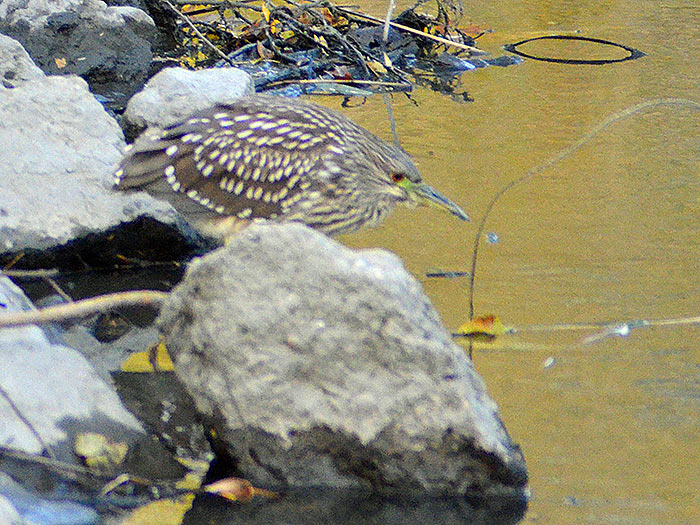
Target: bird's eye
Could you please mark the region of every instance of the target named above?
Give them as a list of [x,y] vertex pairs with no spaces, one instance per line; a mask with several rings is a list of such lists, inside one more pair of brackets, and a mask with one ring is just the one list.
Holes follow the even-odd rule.
[[399,183],[405,179],[405,175],[401,173],[393,173],[391,177],[393,182],[395,183]]

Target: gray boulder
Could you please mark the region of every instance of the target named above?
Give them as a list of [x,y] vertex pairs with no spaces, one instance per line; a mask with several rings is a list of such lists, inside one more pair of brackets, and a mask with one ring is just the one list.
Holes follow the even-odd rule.
[[[114,441],[132,443],[144,434],[141,425],[123,406],[112,386],[103,381],[83,356],[73,349],[50,340],[42,329],[36,326],[0,329],[0,386],[4,392],[0,399],[0,412],[2,419],[0,426],[0,445],[31,454],[41,454],[45,444],[50,446],[61,461],[76,462],[73,450],[73,438],[79,432],[97,432],[107,436]],[[18,287],[5,277],[0,278],[0,313],[31,309],[30,303]]]
[[100,232],[143,215],[153,217],[166,224],[177,225],[187,229],[169,204],[157,201],[144,193],[130,194],[112,191],[112,174],[118,163],[125,143],[120,128],[88,90],[86,83],[81,78],[53,76],[26,81],[13,89],[4,91],[0,99],[0,202],[0,253],[15,252],[29,248],[42,249],[54,247],[90,233]]
[[31,79],[44,77],[44,73],[36,65],[21,44],[15,40],[0,33],[0,91],[18,86],[23,82]]
[[192,263],[183,281],[175,289],[161,311],[159,325],[174,358],[177,373],[226,448],[242,476],[261,486],[295,488],[303,487],[370,488],[384,493],[409,492],[456,495],[526,497],[527,475],[523,455],[509,437],[494,403],[463,349],[454,344],[418,282],[410,276],[397,256],[381,250],[355,252],[299,224],[251,226],[220,249]]
[[152,60],[152,53],[149,41],[155,30],[154,22],[142,11],[129,7],[107,7],[104,2],[97,0],[1,0],[0,5],[0,32],[17,39],[46,74],[76,74],[86,79],[93,88],[104,83],[130,84],[144,79]]
[[254,93],[253,81],[249,74],[237,68],[220,68],[192,71],[181,68],[168,68],[161,71],[149,80],[141,91],[135,94],[130,100],[124,114],[125,123],[137,132],[147,127],[164,127],[177,123],[193,113],[217,104],[224,104]]

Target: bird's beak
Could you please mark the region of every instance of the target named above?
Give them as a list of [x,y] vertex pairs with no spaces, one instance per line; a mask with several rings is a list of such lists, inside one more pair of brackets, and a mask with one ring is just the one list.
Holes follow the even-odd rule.
[[440,208],[449,212],[464,221],[469,221],[470,217],[456,204],[442,195],[429,185],[422,183],[413,183],[407,191],[412,199],[419,204]]

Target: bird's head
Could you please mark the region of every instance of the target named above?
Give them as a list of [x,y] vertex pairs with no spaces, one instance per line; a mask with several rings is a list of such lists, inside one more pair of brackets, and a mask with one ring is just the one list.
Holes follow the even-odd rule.
[[408,154],[398,147],[383,143],[374,150],[368,153],[368,169],[373,170],[371,190],[386,197],[382,200],[413,206],[422,205],[439,208],[448,212],[464,221],[470,221],[469,216],[455,203],[424,182],[416,166]]

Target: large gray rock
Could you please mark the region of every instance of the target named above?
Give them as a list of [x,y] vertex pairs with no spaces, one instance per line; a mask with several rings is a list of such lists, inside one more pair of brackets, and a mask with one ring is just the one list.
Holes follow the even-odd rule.
[[183,281],[175,289],[161,311],[159,325],[174,358],[177,373],[228,450],[243,477],[263,486],[359,488],[371,487],[381,492],[424,492],[475,496],[494,495],[524,497],[527,489],[526,467],[520,449],[512,443],[499,417],[497,408],[462,348],[455,345],[417,281],[409,275],[397,257],[381,250],[354,252],[301,225],[252,225],[223,248],[192,263]]
[[76,74],[86,79],[94,87],[106,83],[130,83],[144,79],[153,58],[149,41],[155,30],[154,22],[142,11],[129,7],[107,7],[104,2],[97,0],[1,0],[0,5],[0,32],[17,39],[46,74]]
[[[51,447],[61,461],[76,461],[72,445],[75,434],[82,432],[98,432],[118,442],[132,442],[144,434],[140,424],[123,406],[112,386],[104,382],[83,356],[73,349],[49,340],[43,330],[35,325],[0,329],[0,386],[4,392],[0,399],[0,445],[32,454],[42,454],[44,443]],[[0,313],[27,310],[31,304],[18,287],[5,277],[0,277]],[[5,396],[9,397],[14,407],[8,401]]]
[[125,143],[120,128],[90,93],[85,82],[80,78],[55,76],[30,80],[13,89],[5,91],[0,98],[0,220],[0,252],[14,252],[28,248],[42,249],[54,247],[90,233],[100,232],[143,215],[151,216],[166,224],[174,225],[183,223],[169,204],[158,201],[143,193],[130,194],[112,191],[112,174],[118,163]]
[[220,68],[192,71],[181,68],[168,68],[161,71],[149,80],[141,91],[131,98],[124,114],[125,123],[138,130],[148,127],[165,127],[179,122],[194,112],[219,104],[225,104],[254,93],[253,81],[249,74],[237,68]]
[[25,81],[35,78],[40,78],[45,75],[35,64],[19,42],[7,36],[0,34],[0,91],[9,88],[13,88]]

